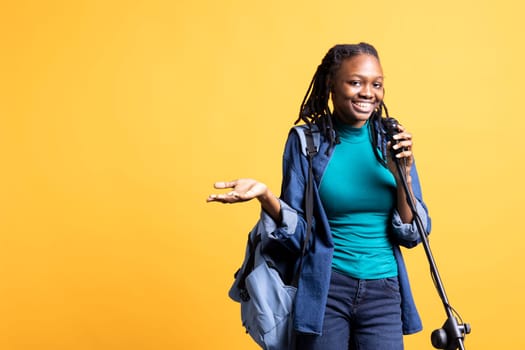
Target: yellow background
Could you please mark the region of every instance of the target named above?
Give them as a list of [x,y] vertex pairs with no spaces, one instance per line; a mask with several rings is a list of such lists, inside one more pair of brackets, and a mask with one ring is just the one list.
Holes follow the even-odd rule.
[[[524,12],[520,1],[443,0],[438,2],[404,1],[246,1],[236,0],[214,1],[103,1],[99,0],[53,1],[3,1],[0,12],[0,350],[257,349],[241,327],[238,306],[226,297],[233,275],[243,256],[246,235],[258,216],[257,203],[232,206],[204,203],[214,181],[245,177],[257,177],[279,192],[282,146],[316,67],[327,50],[336,43],[366,41],[376,45],[385,71],[388,109],[414,134],[416,156],[425,198],[434,221],[431,243],[450,301],[474,330],[465,343],[468,349],[525,349],[522,321],[525,313],[523,269],[523,137],[525,125],[522,109]],[[422,246],[405,253],[413,287],[425,327],[423,332],[406,338],[406,349],[431,349],[429,333],[443,323],[446,317],[430,278]]]

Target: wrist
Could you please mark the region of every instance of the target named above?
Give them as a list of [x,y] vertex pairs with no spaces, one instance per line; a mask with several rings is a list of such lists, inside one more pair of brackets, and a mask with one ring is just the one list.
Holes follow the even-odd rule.
[[272,194],[268,188],[266,187],[264,191],[256,197],[258,201],[262,203],[267,201],[271,198]]
[[[395,175],[394,177],[397,185],[401,185],[403,184],[403,180],[402,179],[399,175]],[[412,179],[410,175],[408,173],[405,179],[407,185],[411,186],[412,182]]]
[[257,196],[263,210],[267,212],[276,222],[281,222],[280,213],[281,207],[279,199],[267,188],[261,195]]

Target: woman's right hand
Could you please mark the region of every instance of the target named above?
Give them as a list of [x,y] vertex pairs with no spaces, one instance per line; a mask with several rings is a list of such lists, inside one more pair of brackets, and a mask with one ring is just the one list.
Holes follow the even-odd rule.
[[261,204],[262,208],[277,222],[279,223],[281,219],[280,216],[281,204],[279,200],[268,188],[265,184],[253,179],[240,179],[228,182],[216,182],[213,186],[217,189],[233,189],[227,193],[221,194],[210,194],[207,199],[207,202],[236,203],[248,201],[257,198]]
[[224,182],[217,182],[214,184],[214,188],[219,189],[232,189],[230,192],[222,194],[212,194],[208,196],[207,201],[208,202],[235,203],[248,201],[252,199],[260,197],[264,195],[269,191],[265,184],[253,179],[239,179],[234,181]]

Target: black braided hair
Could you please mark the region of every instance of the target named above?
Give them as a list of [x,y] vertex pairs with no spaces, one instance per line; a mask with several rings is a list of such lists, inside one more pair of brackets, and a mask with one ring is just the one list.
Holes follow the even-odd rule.
[[[300,108],[299,116],[295,123],[296,124],[302,121],[308,125],[315,124],[319,127],[321,134],[325,136],[330,143],[328,151],[332,149],[333,145],[338,142],[336,133],[333,127],[333,117],[329,107],[330,90],[329,81],[332,80],[335,74],[340,67],[344,60],[358,55],[365,54],[373,56],[379,61],[379,56],[377,51],[372,45],[362,42],[357,44],[342,44],[334,46],[329,50],[316,70]],[[385,104],[381,101],[380,105],[372,114],[368,123],[372,137],[372,141],[376,152],[376,156],[384,165],[384,160],[377,151],[377,128],[380,124],[383,108],[389,116]]]

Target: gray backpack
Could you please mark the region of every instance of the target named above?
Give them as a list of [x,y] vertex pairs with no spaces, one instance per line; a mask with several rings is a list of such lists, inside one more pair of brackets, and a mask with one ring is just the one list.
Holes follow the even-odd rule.
[[[263,253],[261,247],[261,237],[265,233],[263,224],[259,220],[249,234],[244,260],[242,265],[235,274],[235,280],[229,292],[229,297],[241,305],[241,319],[246,331],[263,350],[287,350],[295,348],[295,332],[293,328],[293,306],[299,278],[302,268],[302,257],[291,285],[286,285],[272,263],[272,259]],[[311,227],[313,211],[313,185],[312,160],[317,151],[320,139],[319,131],[311,130],[307,125],[301,125],[293,128],[300,136],[302,153],[309,158],[309,176],[305,192],[305,215],[307,223],[307,233],[302,248],[302,256],[304,256],[308,242],[311,236]]]

